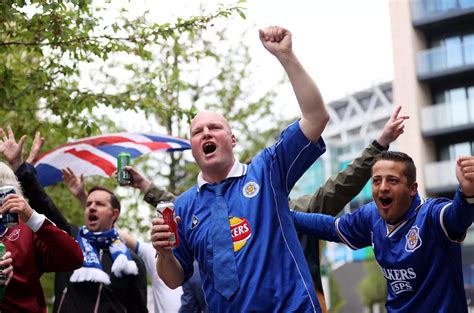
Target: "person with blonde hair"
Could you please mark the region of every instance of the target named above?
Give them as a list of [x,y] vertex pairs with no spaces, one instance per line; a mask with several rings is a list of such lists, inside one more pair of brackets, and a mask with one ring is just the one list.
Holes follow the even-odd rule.
[[[40,278],[44,272],[69,271],[82,267],[83,255],[78,243],[65,232],[56,227],[49,219],[33,210],[23,196],[21,187],[11,167],[0,161],[0,187],[9,194],[3,199],[0,211],[2,218],[8,214],[18,214],[18,222],[16,226],[0,223],[0,239],[4,244],[7,252],[6,256],[11,256],[11,265],[4,274],[12,276],[6,288],[4,296],[0,301],[0,312],[47,312],[42,286],[40,282]],[[4,146],[0,143],[0,152]],[[1,267],[7,265],[0,262]]]

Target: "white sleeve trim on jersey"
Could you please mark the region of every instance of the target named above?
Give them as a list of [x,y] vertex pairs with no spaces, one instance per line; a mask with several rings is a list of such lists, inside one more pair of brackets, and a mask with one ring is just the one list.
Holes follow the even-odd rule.
[[29,228],[34,232],[36,232],[40,229],[44,222],[46,218],[43,214],[40,214],[33,210],[32,209],[32,214],[26,223]]
[[360,249],[351,244],[349,240],[340,232],[339,227],[339,222],[340,218],[337,218],[335,222],[335,226],[336,232],[339,237],[343,243],[350,247],[353,250],[357,250]]
[[441,209],[440,216],[440,224],[442,228],[442,229],[446,236],[451,242],[458,243],[462,243],[464,240],[466,236],[466,233],[464,233],[464,235],[462,239],[460,240],[451,239],[446,228],[444,224],[444,213],[448,206],[452,205],[452,202],[447,204]]

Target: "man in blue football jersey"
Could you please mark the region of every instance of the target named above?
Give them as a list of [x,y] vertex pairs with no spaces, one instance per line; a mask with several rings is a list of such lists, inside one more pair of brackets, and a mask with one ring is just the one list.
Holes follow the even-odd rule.
[[459,184],[453,200],[442,198],[424,199],[417,193],[416,169],[412,159],[406,153],[386,151],[376,156],[372,170],[372,192],[374,201],[360,208],[352,214],[346,214],[339,218],[318,214],[292,212],[297,230],[327,240],[346,243],[351,249],[358,249],[369,246],[373,247],[375,257],[380,266],[386,279],[388,292],[386,306],[388,312],[467,312],[467,303],[463,283],[460,244],[472,222],[474,209],[474,157],[459,157],[456,163],[456,174]]
[[[276,26],[260,30],[260,39],[265,48],[279,60],[285,70],[294,89],[303,117],[285,129],[276,144],[264,150],[254,158],[249,165],[239,163],[232,152],[237,142],[226,119],[221,115],[211,112],[201,112],[193,119],[190,130],[192,153],[201,171],[198,177],[198,184],[185,192],[175,200],[176,215],[182,218],[178,228],[180,245],[172,251],[168,245],[169,229],[162,219],[153,219],[151,241],[158,253],[157,270],[164,282],[173,289],[181,285],[193,274],[193,259],[198,261],[205,297],[210,311],[247,312],[251,311],[270,312],[321,312],[307,265],[293,224],[288,205],[288,196],[291,189],[303,173],[326,150],[321,136],[329,117],[317,87],[293,53],[291,32]],[[227,228],[220,233],[216,232],[223,224]]]

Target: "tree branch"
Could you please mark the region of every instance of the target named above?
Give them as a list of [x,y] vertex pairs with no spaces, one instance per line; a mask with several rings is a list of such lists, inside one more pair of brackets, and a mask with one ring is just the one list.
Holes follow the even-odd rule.
[[242,8],[236,7],[232,7],[230,8],[226,8],[213,14],[206,16],[192,17],[188,20],[183,21],[179,20],[175,25],[168,25],[166,24],[155,26],[159,29],[146,34],[144,34],[139,36],[135,35],[124,37],[109,35],[92,36],[73,38],[75,39],[60,41],[32,41],[28,42],[20,41],[0,41],[0,46],[57,46],[68,45],[78,43],[96,42],[104,39],[108,41],[123,41],[135,43],[147,43],[150,41],[149,37],[152,36],[156,37],[160,36],[165,38],[171,35],[176,31],[183,31],[190,30],[190,28],[205,29],[210,21],[220,16],[228,17],[230,15],[236,13],[241,13]]

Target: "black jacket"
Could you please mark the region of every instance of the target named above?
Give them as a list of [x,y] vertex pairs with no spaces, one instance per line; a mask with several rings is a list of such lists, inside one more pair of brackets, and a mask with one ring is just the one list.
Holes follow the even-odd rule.
[[[53,312],[147,312],[146,304],[147,300],[146,279],[146,271],[142,260],[132,251],[130,251],[133,259],[138,265],[139,275],[125,275],[119,278],[111,273],[112,259],[111,255],[108,249],[100,250],[101,263],[104,271],[109,274],[111,280],[111,284],[107,285],[100,283],[90,282],[72,283],[68,280],[73,272],[57,272],[55,278],[55,300]],[[78,228],[71,225],[72,234],[77,236]],[[96,303],[98,303],[98,311],[95,310]]]
[[[138,268],[138,275],[125,275],[119,278],[111,273],[112,259],[110,252],[106,249],[100,251],[102,268],[110,275],[111,285],[91,282],[73,283],[68,280],[73,272],[57,272],[55,279],[55,295],[54,312],[147,312],[147,293],[146,270],[143,262],[133,251],[129,251]],[[77,226],[67,223],[64,217],[44,190],[37,179],[34,167],[24,162],[17,171],[16,174],[23,188],[31,206],[36,211],[45,215],[59,227],[69,233],[72,237],[76,238],[78,230]]]

